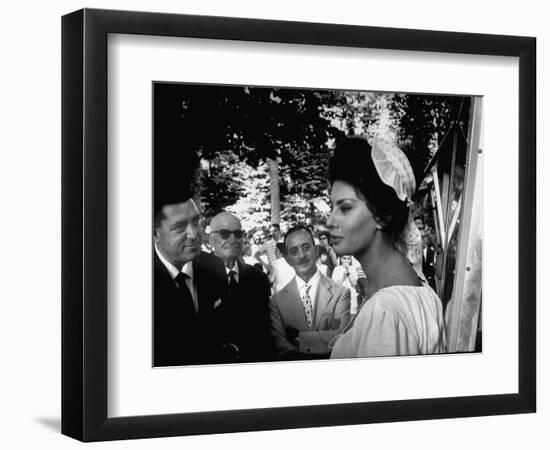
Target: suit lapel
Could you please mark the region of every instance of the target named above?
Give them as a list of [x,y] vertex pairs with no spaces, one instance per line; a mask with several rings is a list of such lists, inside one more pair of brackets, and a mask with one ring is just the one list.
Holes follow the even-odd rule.
[[325,276],[321,274],[317,291],[316,296],[314,311],[314,319],[313,321],[314,329],[317,329],[319,325],[320,319],[332,298],[332,288],[328,280]]
[[159,286],[163,285],[163,287],[172,288],[176,289],[176,286],[171,276],[166,268],[159,258],[155,251],[153,251],[155,276],[154,283]]
[[289,311],[290,315],[296,318],[300,323],[300,329],[308,329],[308,325],[307,320],[303,306],[302,301],[298,288],[296,278],[295,276],[291,283],[280,293],[284,294],[281,296],[285,301],[287,310]]
[[227,282],[227,275],[223,263],[221,259],[213,255],[202,252],[198,258],[193,261],[194,280],[197,291],[199,308],[200,315],[202,306],[202,312],[210,312],[217,306],[215,305],[227,292],[228,285]]
[[239,282],[238,280],[239,286],[241,282],[243,282],[245,285],[248,277],[248,269],[244,264],[239,261],[237,261],[238,271],[238,276]]

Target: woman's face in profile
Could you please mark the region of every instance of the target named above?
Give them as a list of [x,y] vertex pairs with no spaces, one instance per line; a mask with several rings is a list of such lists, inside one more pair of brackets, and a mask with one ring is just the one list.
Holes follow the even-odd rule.
[[332,186],[330,194],[332,209],[327,225],[331,228],[331,242],[334,250],[340,255],[359,255],[367,250],[376,232],[377,224],[367,206],[365,200],[359,197],[353,187],[345,182],[335,181]]

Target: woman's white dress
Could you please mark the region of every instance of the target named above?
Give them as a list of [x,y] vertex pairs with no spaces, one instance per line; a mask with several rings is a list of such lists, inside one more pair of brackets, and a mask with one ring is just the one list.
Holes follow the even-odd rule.
[[445,329],[441,301],[435,292],[427,285],[421,286],[393,286],[381,289],[362,305],[354,321],[347,327],[347,331],[335,338],[331,345],[333,349],[331,355],[331,359],[379,356],[429,354],[446,352]]

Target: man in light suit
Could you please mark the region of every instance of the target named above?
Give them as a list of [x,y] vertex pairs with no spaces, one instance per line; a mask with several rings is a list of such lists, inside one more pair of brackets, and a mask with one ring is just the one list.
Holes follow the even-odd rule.
[[282,290],[273,295],[270,305],[270,327],[277,355],[281,359],[310,359],[327,358],[330,354],[329,344],[334,337],[342,332],[350,319],[350,291],[320,273],[316,265],[317,250],[311,230],[305,226],[299,225],[288,230],[284,239],[286,261],[294,268],[296,275]]
[[223,261],[225,268],[224,276],[226,281],[225,285],[226,291],[223,297],[223,304],[220,310],[224,319],[224,328],[227,339],[232,345],[238,357],[238,362],[248,362],[269,361],[273,360],[273,349],[272,340],[269,330],[269,319],[268,308],[270,293],[270,287],[268,278],[262,271],[243,262],[241,256],[243,245],[243,233],[240,220],[233,214],[229,212],[221,212],[210,221],[210,243],[216,256]]

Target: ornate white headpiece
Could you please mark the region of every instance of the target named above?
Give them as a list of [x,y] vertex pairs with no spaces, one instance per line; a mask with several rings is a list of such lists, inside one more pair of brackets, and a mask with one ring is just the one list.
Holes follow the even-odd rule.
[[401,149],[394,144],[383,140],[379,138],[375,138],[370,141],[372,149],[371,157],[378,174],[383,182],[394,189],[399,199],[403,201],[412,202],[412,197],[416,188],[416,182],[412,168],[408,159]]

